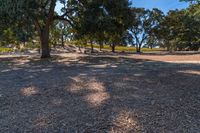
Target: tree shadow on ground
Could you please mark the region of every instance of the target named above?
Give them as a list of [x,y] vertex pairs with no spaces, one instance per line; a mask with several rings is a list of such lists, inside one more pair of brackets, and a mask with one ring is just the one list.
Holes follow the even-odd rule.
[[0,112],[0,131],[3,132],[92,132],[183,132],[200,132],[200,118],[199,114],[200,108],[200,93],[199,89],[200,73],[200,64],[182,64],[170,63],[148,60],[136,59],[132,59],[124,57],[112,56],[94,56],[65,57],[56,57],[52,59],[44,60],[40,60],[37,58],[21,58],[0,59]]

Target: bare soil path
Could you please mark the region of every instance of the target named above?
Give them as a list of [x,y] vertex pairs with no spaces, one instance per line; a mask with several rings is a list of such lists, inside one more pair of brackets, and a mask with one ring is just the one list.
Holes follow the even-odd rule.
[[167,133],[171,132],[180,133],[196,133],[200,132],[200,60],[200,55],[140,55],[84,55],[67,53],[69,54],[61,54],[56,56],[51,59],[41,60],[37,57],[14,57],[0,56],[0,132],[4,133],[19,132],[44,132],[75,133],[112,132],[161,133]]

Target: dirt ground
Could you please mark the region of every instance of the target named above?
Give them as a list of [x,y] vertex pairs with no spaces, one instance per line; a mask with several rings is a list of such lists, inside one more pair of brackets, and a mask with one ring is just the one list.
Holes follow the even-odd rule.
[[75,133],[111,132],[120,133],[124,132],[127,133],[200,133],[200,54],[190,55],[145,54],[139,55],[86,55],[69,53],[53,56],[53,59],[40,60],[39,57],[16,57],[0,56],[0,133],[27,132],[44,133],[42,132]]

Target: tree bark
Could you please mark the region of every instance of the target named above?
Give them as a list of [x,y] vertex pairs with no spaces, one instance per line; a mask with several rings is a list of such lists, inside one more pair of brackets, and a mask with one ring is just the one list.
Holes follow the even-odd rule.
[[136,47],[136,51],[137,53],[141,53],[141,44],[137,44]]
[[141,44],[139,44],[138,51],[136,52],[141,53]]
[[39,34],[41,43],[41,47],[42,53],[41,58],[48,58],[52,57],[50,55],[49,40],[49,29],[52,24],[54,20],[54,11],[56,4],[56,0],[51,0],[49,11],[48,15],[44,22],[45,25],[43,26],[40,24],[38,19],[36,18],[38,17],[34,17],[34,22],[37,30]]
[[94,53],[94,48],[93,43],[94,42],[90,41],[91,49],[91,53]]
[[115,53],[115,44],[112,44],[111,48],[112,46],[112,52]]
[[62,33],[61,37],[62,35],[61,40],[61,45],[64,49],[64,32],[62,28]]
[[102,51],[103,46],[103,42],[100,41],[99,43],[100,47],[100,51]]
[[51,56],[50,55],[49,40],[49,29],[47,28],[48,29],[43,29],[41,32],[40,38],[41,44],[42,53],[41,58],[50,58]]

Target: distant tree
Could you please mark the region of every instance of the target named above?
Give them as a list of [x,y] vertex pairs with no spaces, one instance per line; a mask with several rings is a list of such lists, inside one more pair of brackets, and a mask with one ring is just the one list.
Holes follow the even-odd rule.
[[107,26],[106,31],[105,31],[108,36],[107,35],[111,48],[112,48],[112,52],[115,52],[115,49],[116,45],[121,44],[123,40],[123,36],[124,34],[130,26],[131,24],[130,17],[132,16],[131,13],[130,7],[131,3],[127,0],[118,0],[118,2],[108,1],[107,2],[105,5],[105,9],[107,10],[107,16],[109,21],[107,21]]
[[49,40],[51,45],[55,48],[59,43],[61,36],[62,32],[58,25],[56,24],[58,23],[54,23],[54,26],[51,27],[50,32],[50,39]]
[[164,13],[160,10],[156,8],[155,8],[151,10],[150,13],[151,28],[148,32],[148,36],[146,42],[146,46],[150,47],[152,50],[152,48],[160,45],[160,41],[161,41],[159,38],[159,34],[158,30],[160,29],[160,25],[164,18]]
[[188,8],[183,10],[178,10],[170,11],[163,21],[162,20],[160,31],[158,32],[159,36],[165,43],[164,42],[164,47],[167,47],[167,50],[198,50],[200,46],[199,47],[200,29],[200,23],[198,15],[195,13],[194,8],[197,5],[192,5]]
[[[9,45],[11,46],[11,43],[13,47],[15,45],[13,44],[23,43],[25,45],[26,41],[27,43],[31,37],[35,34],[34,31],[33,25],[30,25],[28,26],[22,22],[20,22],[13,20],[11,23],[9,16],[8,18],[4,17],[4,21],[0,21],[0,30],[3,32],[0,32],[0,38],[3,45],[4,43],[4,46]],[[10,38],[10,42],[9,40]]]
[[140,53],[141,52],[141,48],[145,41],[147,40],[149,32],[150,32],[151,28],[152,21],[150,17],[151,12],[149,11],[151,10],[146,10],[142,8],[132,8],[132,14],[135,14],[132,16],[136,16],[131,20],[133,21],[132,25],[129,29],[129,31],[133,37],[131,38],[134,38],[136,47],[136,52]]
[[[112,47],[112,51],[115,52],[115,46],[120,43],[122,42],[123,33],[127,30],[128,26],[128,19],[130,8],[130,4],[128,0],[118,0],[117,2],[112,0],[107,1],[109,0],[102,1],[98,0],[95,0],[91,1],[86,1],[84,7],[79,10],[83,10],[75,17],[77,17],[78,23],[74,29],[76,38],[88,38],[91,42],[95,42],[99,43],[100,47],[100,51],[103,46],[104,42],[108,43]],[[93,47],[92,44],[91,47]]]

